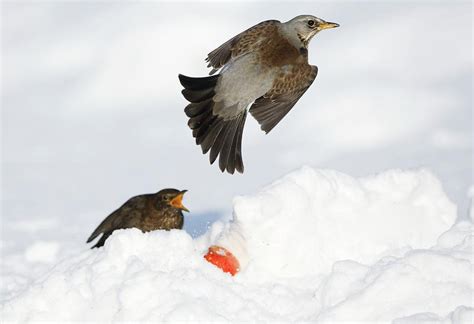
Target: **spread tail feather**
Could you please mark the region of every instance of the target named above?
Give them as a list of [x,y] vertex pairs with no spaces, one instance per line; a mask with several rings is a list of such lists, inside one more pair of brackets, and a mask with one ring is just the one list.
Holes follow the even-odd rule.
[[182,91],[183,96],[190,102],[185,109],[185,113],[189,117],[188,126],[193,130],[193,136],[196,140],[196,144],[201,146],[203,154],[209,153],[210,163],[213,164],[219,155],[219,167],[222,172],[226,171],[231,174],[237,171],[243,174],[244,168],[242,157],[241,148],[243,129],[246,118],[246,109],[238,115],[231,118],[225,118],[213,114],[213,109],[216,104],[213,99],[215,93],[214,89],[218,81],[219,75],[207,77],[195,78],[186,76],[179,74],[179,80],[184,88]]

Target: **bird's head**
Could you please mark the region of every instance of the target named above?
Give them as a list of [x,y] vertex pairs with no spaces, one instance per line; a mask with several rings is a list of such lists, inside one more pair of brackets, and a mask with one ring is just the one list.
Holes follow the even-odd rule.
[[184,194],[188,191],[186,190],[182,190],[180,191],[176,189],[163,189],[156,194],[157,199],[156,200],[157,208],[165,206],[174,208],[179,210],[183,210],[187,212],[189,212],[189,210],[183,205],[182,201]]
[[301,45],[306,49],[310,40],[320,31],[326,29],[334,28],[339,26],[339,24],[325,21],[317,17],[310,15],[300,15],[284,23],[285,30],[287,30],[289,36],[295,39],[300,41]]

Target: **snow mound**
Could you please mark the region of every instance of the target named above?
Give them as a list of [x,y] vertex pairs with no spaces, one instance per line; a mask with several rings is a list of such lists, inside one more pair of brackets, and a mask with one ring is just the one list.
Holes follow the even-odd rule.
[[[470,305],[470,309],[457,310],[458,315],[465,312],[472,315],[472,299],[473,295],[472,270],[473,257],[472,252],[472,223],[460,223],[444,235],[443,243],[431,249],[408,250],[401,258],[391,257],[385,257],[369,267],[350,261],[340,261],[335,263],[332,272],[319,292],[325,311],[318,319],[331,322],[342,320],[367,321],[385,321],[389,319],[395,319],[402,314],[435,313],[445,315],[462,305]],[[366,307],[370,305],[375,307]]]
[[386,255],[399,255],[409,248],[427,248],[435,244],[439,235],[453,224],[456,218],[456,207],[446,196],[438,179],[426,170],[416,171],[391,170],[372,177],[357,179],[336,171],[320,170],[305,167],[282,178],[253,196],[236,198],[234,202],[234,226],[245,238],[250,266],[255,268],[267,278],[272,274],[276,277],[294,277],[329,272],[334,262],[348,258],[367,265]]
[[[472,222],[466,221],[451,226],[455,216],[455,208],[445,196],[438,181],[427,171],[391,171],[366,179],[354,179],[341,173],[304,168],[281,179],[254,196],[236,198],[234,205],[234,220],[232,224],[215,223],[204,236],[194,240],[184,231],[142,233],[135,229],[118,231],[110,237],[104,248],[86,251],[72,258],[64,260],[24,290],[2,304],[2,321],[169,321],[202,322],[221,321],[316,321],[320,322],[349,321],[394,321],[399,324],[426,320],[442,322],[469,323],[473,316],[472,251],[473,245]],[[248,263],[237,276],[231,277],[205,261],[203,255],[209,245],[236,234],[244,240]]]

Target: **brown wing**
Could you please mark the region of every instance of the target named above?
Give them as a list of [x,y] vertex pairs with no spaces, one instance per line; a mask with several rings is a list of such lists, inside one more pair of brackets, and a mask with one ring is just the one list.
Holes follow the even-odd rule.
[[107,217],[104,220],[96,229],[87,240],[87,244],[93,240],[102,233],[105,235],[109,236],[114,230],[134,227],[138,227],[144,211],[146,206],[148,195],[141,195],[129,199],[126,203]]
[[212,75],[227,63],[231,58],[250,52],[259,45],[259,40],[274,32],[280,22],[277,20],[269,20],[260,23],[248,29],[229,40],[213,51],[209,53],[205,62],[209,62],[208,66],[213,68],[209,74]]
[[261,126],[261,129],[267,133],[271,131],[283,118],[291,109],[310,86],[313,82],[317,75],[318,69],[316,66],[311,66],[307,64],[299,64],[297,65],[288,66],[285,70],[281,72],[275,80],[271,89],[263,96],[257,99],[251,107],[249,111]]

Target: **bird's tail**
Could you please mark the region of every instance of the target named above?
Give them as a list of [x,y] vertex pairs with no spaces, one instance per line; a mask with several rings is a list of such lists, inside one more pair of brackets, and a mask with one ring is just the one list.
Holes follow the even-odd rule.
[[105,232],[100,238],[95,245],[90,248],[92,249],[102,247],[107,239],[112,233],[113,232]]
[[212,100],[215,94],[215,88],[219,79],[219,75],[197,78],[185,76],[180,74],[179,79],[184,88],[182,91],[183,96],[190,102],[185,109],[185,113],[189,117],[188,126],[193,130],[193,136],[196,140],[196,144],[200,144],[204,155],[210,150],[210,163],[213,164],[219,154],[219,166],[222,172],[226,171],[232,174],[236,171],[243,173],[244,168],[242,159],[241,146],[243,129],[246,117],[246,111],[235,118],[225,120],[213,114],[213,108],[216,103]]

